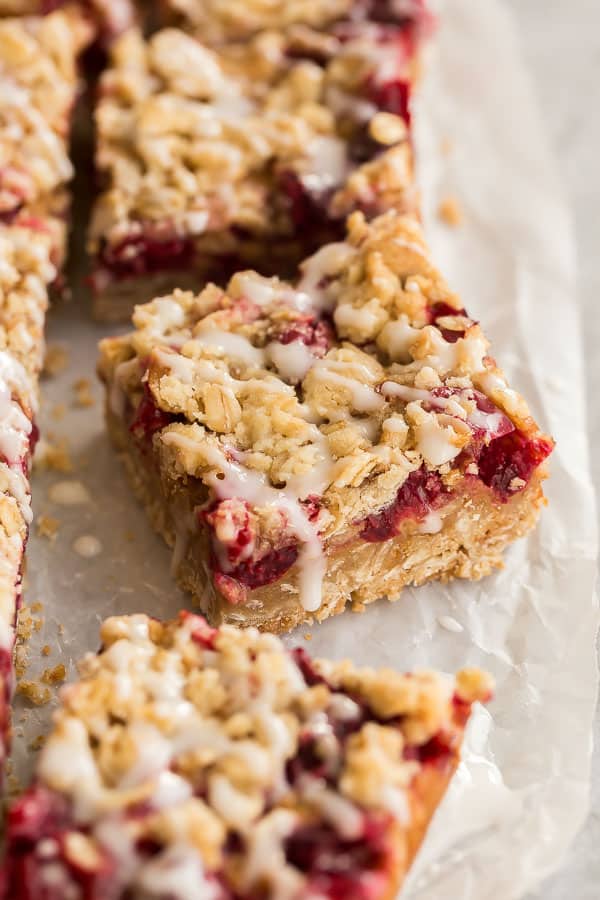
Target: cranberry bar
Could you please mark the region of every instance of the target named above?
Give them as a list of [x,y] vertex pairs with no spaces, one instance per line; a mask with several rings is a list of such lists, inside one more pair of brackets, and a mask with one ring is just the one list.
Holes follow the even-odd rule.
[[4,878],[10,900],[84,900],[328,900],[394,900],[458,762],[463,733],[474,702],[490,699],[492,680],[477,669],[464,669],[454,678],[423,670],[406,676],[391,670],[356,669],[350,664],[312,660],[303,650],[289,651],[272,635],[225,626],[215,631],[199,616],[184,613],[166,625],[142,615],[109,618],[102,626],[102,652],[86,656],[80,666],[80,681],[62,689],[60,706],[37,765],[34,784],[9,810]]
[[209,277],[223,283],[231,272],[249,265],[266,274],[294,273],[300,260],[327,242],[342,237],[347,213],[359,209],[370,217],[389,208],[412,210],[416,204],[409,133],[409,100],[414,58],[394,34],[360,31],[339,36],[314,33],[263,32],[247,42],[211,49],[182,31],[165,28],[146,41],[133,29],[112,48],[112,64],[101,80],[101,96],[96,115],[98,138],[96,162],[102,189],[90,228],[90,251],[94,259],[91,282],[96,294],[96,315],[104,319],[118,319],[130,314],[132,304],[178,286],[199,289]]
[[277,632],[342,611],[349,601],[358,607],[384,596],[395,600],[404,586],[453,577],[479,578],[500,564],[505,545],[532,529],[543,501],[542,484],[553,442],[540,431],[522,398],[510,388],[491,356],[483,332],[431,263],[419,226],[413,219],[390,212],[368,223],[360,212],[350,217],[346,241],[327,245],[303,263],[301,280],[293,284],[247,271],[235,275],[224,290],[210,284],[198,295],[180,290],[136,308],[133,333],[103,341],[99,372],[106,383],[108,428],[154,526],[174,548],[173,571],[211,621],[250,624]]
[[0,19],[0,225],[16,223],[53,235],[54,260],[59,268],[65,256],[69,203],[67,184],[72,175],[68,146],[71,112],[77,96],[77,58],[92,35],[90,26],[75,9],[39,17]]
[[8,740],[10,699],[13,685],[12,660],[16,615],[20,599],[24,547],[32,516],[29,485],[29,469],[37,432],[33,422],[37,404],[37,378],[42,365],[44,316],[47,305],[47,286],[55,277],[55,270],[50,260],[52,248],[50,236],[17,226],[5,226],[0,229],[0,772],[5,760]]
[[217,42],[247,38],[264,29],[285,29],[297,26],[307,26],[323,32],[357,30],[367,25],[378,28],[394,28],[401,32],[404,40],[413,43],[431,30],[432,17],[424,0],[272,0],[266,3],[262,0],[162,0],[167,15],[206,41]]

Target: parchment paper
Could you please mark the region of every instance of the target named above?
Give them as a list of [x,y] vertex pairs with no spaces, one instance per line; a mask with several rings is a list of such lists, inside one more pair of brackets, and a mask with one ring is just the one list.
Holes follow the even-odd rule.
[[[537,532],[508,552],[505,570],[479,583],[458,583],[406,591],[397,604],[377,603],[362,615],[347,614],[312,629],[311,653],[353,657],[357,663],[400,667],[431,666],[450,671],[469,663],[488,668],[497,678],[497,697],[487,710],[479,709],[469,731],[464,760],[425,843],[403,897],[420,900],[514,900],[557,865],[585,816],[588,800],[591,729],[597,682],[595,643],[599,612],[593,597],[596,562],[595,509],[587,459],[581,342],[570,222],[508,16],[494,0],[447,0],[422,87],[417,120],[417,147],[427,230],[439,263],[473,315],[481,317],[497,356],[540,420],[557,439],[548,489],[549,503]],[[75,470],[71,475],[43,472],[34,477],[35,512],[62,520],[55,542],[31,534],[26,602],[42,601],[41,628],[30,641],[28,678],[62,660],[74,675],[73,660],[98,645],[98,622],[109,614],[142,611],[167,618],[187,601],[171,584],[168,554],[132,498],[103,430],[99,386],[93,384],[94,405],[84,409],[72,407],[74,380],[93,377],[97,340],[105,332],[90,321],[85,292],[77,290],[72,302],[51,314],[49,340],[69,347],[70,367],[44,386],[43,433],[68,439]],[[15,755],[16,772],[25,781],[35,760],[29,743],[46,728],[52,704],[32,710],[17,700]],[[70,508],[50,502],[49,486],[66,478],[83,482],[92,500]],[[450,230],[436,219],[437,203],[449,191],[459,198],[467,219],[460,229]],[[102,553],[86,560],[72,550],[73,541],[86,533],[101,539]],[[67,404],[65,417],[57,421],[56,404]],[[40,657],[40,646],[51,647],[50,656]],[[304,642],[303,634],[294,634],[290,643]]]

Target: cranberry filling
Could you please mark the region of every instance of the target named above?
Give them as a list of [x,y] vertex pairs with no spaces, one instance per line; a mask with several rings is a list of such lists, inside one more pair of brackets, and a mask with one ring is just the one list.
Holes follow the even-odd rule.
[[450,760],[454,755],[454,751],[451,736],[443,732],[439,732],[432,737],[429,741],[422,745],[417,746],[411,745],[407,746],[404,751],[404,758],[407,760],[415,760],[424,765],[431,765],[441,768],[445,768]]
[[[61,900],[71,891],[83,900],[115,900],[119,895],[116,884],[110,877],[114,870],[114,864],[108,855],[101,856],[93,866],[78,865],[72,858],[66,855],[65,836],[74,825],[68,804],[60,795],[52,793],[40,785],[34,785],[10,808],[7,821],[7,852],[2,874],[5,883],[11,890],[10,896],[17,900]],[[41,859],[36,850],[39,842],[42,838],[51,840],[54,851]],[[64,875],[59,879],[46,878],[46,870],[61,865]]]
[[391,24],[408,28],[423,25],[430,20],[430,15],[426,8],[424,0],[411,0],[407,3],[399,3],[395,0],[365,0],[356,4],[362,18],[383,24]]
[[392,113],[403,118],[409,127],[411,119],[410,105],[411,89],[409,82],[398,78],[382,83],[376,83],[372,78],[368,81],[367,90],[368,97],[381,111]]
[[450,495],[437,473],[427,471],[424,466],[410,474],[398,491],[395,500],[388,506],[378,512],[368,516],[363,522],[360,535],[363,540],[374,543],[389,540],[397,535],[403,522],[408,519],[418,520],[424,518],[430,510],[438,508],[450,499]]
[[318,672],[311,657],[303,647],[297,647],[292,650],[291,654],[296,664],[300,670],[307,685],[310,687],[320,684],[325,684],[328,688],[330,686],[326,679]]
[[177,235],[154,236],[145,233],[129,236],[112,246],[107,244],[103,247],[99,256],[100,264],[99,268],[109,270],[113,278],[118,280],[172,269],[187,268],[192,264],[194,253],[194,243],[191,238]]
[[191,624],[191,638],[205,649],[214,650],[215,642],[219,630],[211,627],[203,617],[195,615],[183,610],[180,614],[181,619]]
[[226,578],[251,589],[255,589],[272,583],[280,578],[293,566],[298,556],[298,545],[290,545],[280,548],[271,550],[258,559],[242,562],[228,573],[221,573],[217,566],[217,574],[223,574]]
[[[484,484],[491,488],[503,502],[508,501],[513,495],[526,486],[536,468],[549,456],[555,444],[548,438],[528,438],[521,430],[515,430],[492,441],[489,445],[482,448],[477,460],[479,472],[478,476]],[[514,479],[519,480],[513,484]]]
[[[328,214],[328,203],[332,193],[332,189],[318,190],[310,190],[299,175],[290,170],[279,173],[279,189],[287,199],[287,204],[290,217],[295,228],[300,231],[309,231],[314,228],[330,227],[335,224]],[[341,232],[342,228],[341,223],[335,223],[336,232]]]
[[465,308],[455,309],[445,302],[438,302],[429,307],[430,324],[433,324],[439,327],[443,337],[449,343],[454,343],[465,334],[465,329],[456,330],[445,328],[438,326],[438,320],[445,317],[456,316],[468,316]]
[[145,384],[142,398],[136,410],[132,421],[129,427],[132,434],[139,439],[149,441],[155,433],[170,424],[175,420],[174,416],[159,409],[156,405],[148,387]]
[[359,838],[352,840],[342,839],[334,829],[324,824],[306,825],[296,830],[285,842],[286,861],[306,875],[309,881],[309,893],[335,900],[374,900],[382,895],[381,890],[385,887],[386,874],[392,854],[388,839],[391,817],[372,813],[363,815],[363,832]]
[[310,315],[301,316],[285,327],[280,332],[275,334],[275,338],[278,342],[286,345],[298,341],[310,348],[314,356],[321,357],[325,355],[332,345],[335,339],[335,333],[331,322],[326,319],[320,319]]

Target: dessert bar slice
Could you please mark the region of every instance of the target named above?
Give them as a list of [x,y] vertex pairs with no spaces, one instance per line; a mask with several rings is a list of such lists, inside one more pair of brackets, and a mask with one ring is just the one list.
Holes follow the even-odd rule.
[[204,41],[217,42],[246,38],[264,29],[281,29],[304,25],[325,32],[362,28],[366,24],[382,28],[395,28],[402,32],[405,40],[414,42],[430,31],[432,19],[424,0],[337,0],[272,0],[266,3],[262,0],[162,0],[165,13],[188,29],[201,36]]
[[453,678],[424,670],[406,676],[391,670],[356,669],[350,664],[311,660],[303,650],[288,652],[275,636],[226,626],[215,631],[200,617],[184,613],[166,625],[142,615],[110,618],[102,626],[102,651],[83,658],[80,681],[64,688],[52,730],[42,750],[32,787],[13,805],[8,817],[5,881],[11,900],[83,898],[90,900],[328,900],[394,900],[458,762],[463,732],[474,702],[490,699],[491,679],[478,670],[466,669]]
[[32,516],[29,485],[29,470],[37,433],[33,418],[37,407],[37,378],[42,365],[44,316],[47,305],[47,285],[54,279],[55,270],[50,260],[52,245],[49,235],[16,226],[4,226],[0,231],[0,772],[5,761],[8,742],[10,706],[13,684],[12,659],[17,611],[20,599],[24,547]]
[[327,245],[304,263],[300,280],[294,284],[248,272],[236,273],[224,291],[212,284],[199,294],[178,291],[135,309],[133,333],[102,342],[99,374],[106,381],[108,429],[122,454],[134,488],[155,527],[174,548],[173,571],[212,622],[246,623],[277,631],[342,611],[349,601],[359,607],[384,595],[395,600],[405,585],[452,577],[479,578],[500,564],[505,545],[532,529],[543,501],[542,484],[553,442],[540,431],[522,398],[511,389],[489,353],[488,340],[433,265],[416,221],[390,212],[368,223],[360,212],[350,217],[346,241]]
[[0,19],[0,224],[18,223],[51,234],[54,242],[54,262],[60,267],[65,255],[69,203],[67,184],[73,173],[68,154],[69,129],[71,114],[77,95],[77,58],[92,35],[90,25],[74,9],[39,17]]
[[351,31],[343,36],[323,35],[306,29],[300,33],[264,32],[247,42],[210,49],[180,30],[164,29],[147,41],[134,29],[121,38],[112,49],[112,66],[103,74],[96,117],[98,137],[97,167],[104,189],[97,202],[90,230],[90,249],[95,261],[91,281],[97,296],[96,314],[103,319],[118,319],[131,312],[131,304],[175,287],[201,287],[209,276],[223,282],[231,271],[250,265],[267,274],[294,272],[299,261],[324,243],[342,237],[346,214],[359,208],[370,217],[391,207],[408,210],[416,206],[409,128],[410,89],[415,57],[394,32]]

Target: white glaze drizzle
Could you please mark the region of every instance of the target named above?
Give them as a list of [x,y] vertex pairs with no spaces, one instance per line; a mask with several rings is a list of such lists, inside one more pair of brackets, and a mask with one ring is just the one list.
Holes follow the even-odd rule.
[[[208,463],[225,476],[220,479],[216,473],[208,473],[203,479],[218,499],[230,499],[239,498],[254,506],[261,507],[271,506],[285,511],[291,528],[301,545],[298,561],[298,571],[300,602],[307,611],[316,611],[322,602],[321,588],[326,566],[322,545],[316,528],[310,521],[299,500],[313,493],[322,494],[327,485],[331,465],[328,456],[315,466],[309,476],[292,478],[285,489],[275,488],[269,485],[265,476],[227,458],[223,450],[213,444],[203,446],[203,451]],[[196,449],[196,442],[177,432],[169,432],[162,437],[165,443],[186,447],[191,445]],[[326,441],[314,425],[315,439],[320,441],[323,454]]]

